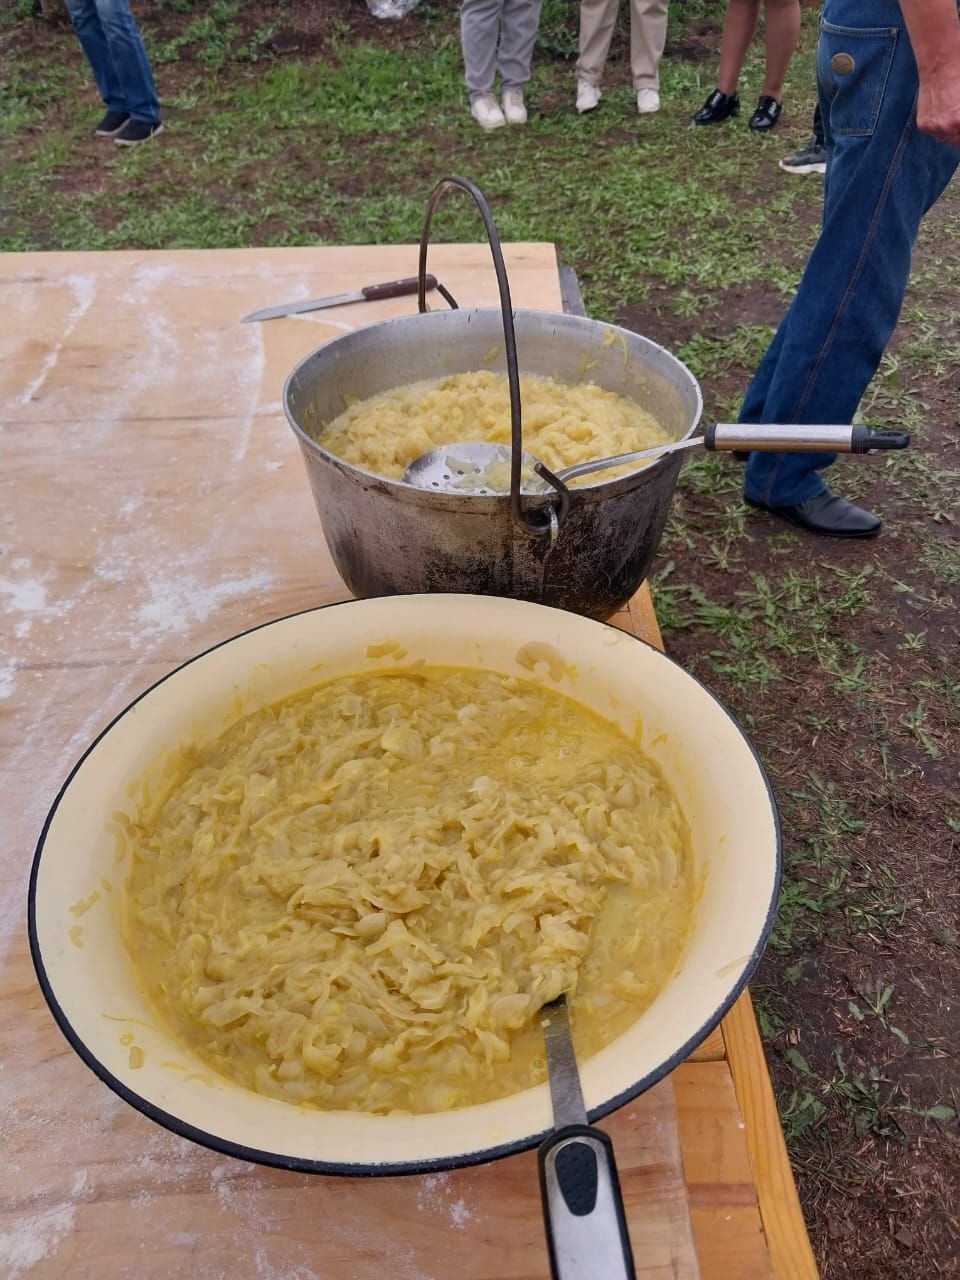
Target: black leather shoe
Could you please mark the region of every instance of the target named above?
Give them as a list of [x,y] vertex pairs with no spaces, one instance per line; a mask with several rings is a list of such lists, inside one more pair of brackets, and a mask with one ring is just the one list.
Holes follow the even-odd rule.
[[772,97],[765,95],[759,98],[757,107],[749,122],[749,129],[756,131],[767,131],[773,129],[779,120],[782,110],[782,104]]
[[706,100],[702,107],[697,111],[693,118],[695,125],[705,125],[719,123],[739,113],[740,105],[738,94],[728,95],[716,89]]
[[881,520],[872,513],[850,502],[834,492],[828,486],[823,491],[802,503],[792,506],[771,506],[745,498],[748,504],[781,519],[794,526],[816,535],[840,538],[872,538],[881,531]]

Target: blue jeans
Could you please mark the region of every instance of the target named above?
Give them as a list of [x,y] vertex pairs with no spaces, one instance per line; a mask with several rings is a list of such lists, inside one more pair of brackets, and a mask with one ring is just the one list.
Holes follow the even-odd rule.
[[76,33],[92,69],[99,91],[108,111],[129,114],[134,120],[156,124],[160,119],[160,105],[150,65],[138,27],[130,9],[129,0],[67,0],[67,8]]
[[[741,422],[850,424],[897,323],[909,276],[912,250],[923,215],[939,198],[960,162],[960,149],[921,133],[915,124],[919,73],[897,0],[825,0],[817,56],[818,89],[828,155],[822,228],[796,294],[749,387],[740,414]],[[793,506],[814,497],[826,487],[820,471],[836,459],[833,453],[754,453],[745,468],[744,491],[747,498],[773,506]]]

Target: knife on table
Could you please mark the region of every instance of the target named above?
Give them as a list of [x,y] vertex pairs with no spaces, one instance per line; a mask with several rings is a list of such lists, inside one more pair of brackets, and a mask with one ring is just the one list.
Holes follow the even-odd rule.
[[[417,276],[364,287],[358,291],[339,294],[326,297],[299,301],[257,311],[243,317],[242,322],[262,321],[322,309],[337,307],[358,302],[388,299],[417,293],[419,282]],[[436,277],[428,274],[425,278],[425,287],[428,292],[437,287]]]

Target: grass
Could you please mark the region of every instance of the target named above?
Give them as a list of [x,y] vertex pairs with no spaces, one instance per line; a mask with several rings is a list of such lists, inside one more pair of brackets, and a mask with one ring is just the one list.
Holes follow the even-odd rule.
[[[252,43],[267,44],[262,30],[250,36],[237,30],[237,3],[216,0],[171,37],[148,39],[161,83],[164,65],[189,55],[204,69],[190,84],[178,84],[175,102],[203,103],[186,136],[178,141],[187,173],[205,186],[211,173],[234,190],[232,200],[199,207],[188,186],[171,189],[166,180],[166,153],[158,149],[108,159],[105,172],[114,217],[91,220],[89,204],[51,211],[45,198],[44,177],[60,170],[66,154],[41,150],[11,174],[7,198],[22,214],[0,247],[94,248],[250,242],[269,221],[295,227],[322,204],[326,236],[341,244],[417,237],[428,172],[438,172],[437,149],[447,170],[467,170],[493,199],[504,238],[552,239],[579,271],[592,313],[610,319],[643,280],[677,289],[680,310],[713,308],[729,288],[773,277],[779,290],[792,287],[803,246],[782,266],[771,264],[762,237],[810,194],[802,185],[784,189],[773,204],[758,206],[748,235],[725,193],[733,184],[747,191],[755,178],[753,158],[737,140],[719,139],[686,180],[676,180],[690,139],[687,112],[679,106],[704,88],[702,66],[676,61],[664,66],[664,96],[677,104],[665,128],[638,121],[628,86],[611,91],[596,119],[556,109],[569,96],[571,73],[565,62],[540,63],[530,95],[542,108],[527,129],[478,139],[463,105],[460,46],[449,22],[433,24],[434,35],[397,54],[392,48],[334,37],[329,58],[318,64],[285,61],[244,73]],[[13,110],[13,133],[39,121],[40,102],[49,108],[77,94],[77,75],[62,75],[28,91],[21,76],[4,87],[4,105]],[[291,137],[309,140],[324,181],[276,183]],[[360,202],[342,194],[359,165],[375,165],[383,173],[383,191]],[[470,209],[449,204],[437,226],[441,238],[477,235],[477,218]],[[231,61],[232,79],[227,91],[209,74]],[[554,5],[551,44],[558,44],[565,8]],[[796,79],[811,76],[809,54],[797,63]],[[583,226],[591,226],[590,255],[583,254]],[[598,145],[603,147],[603,167],[592,166]],[[581,180],[585,168],[593,170],[590,184]]]
[[[144,29],[163,92],[169,130],[161,142],[127,154],[88,140],[98,108],[70,31],[36,27],[26,0],[0,14],[0,33],[25,41],[0,78],[0,136],[6,152],[0,245],[5,250],[207,247],[270,244],[413,242],[419,237],[425,196],[443,173],[464,173],[488,193],[504,240],[553,240],[561,260],[575,266],[590,314],[639,328],[678,351],[704,385],[707,419],[734,420],[743,390],[797,281],[818,226],[820,183],[782,178],[775,159],[805,137],[813,100],[814,11],[808,11],[801,50],[791,66],[784,136],[753,139],[740,127],[697,132],[688,117],[712,85],[717,6],[694,0],[673,6],[660,115],[637,118],[622,43],[616,47],[600,110],[580,118],[571,109],[575,0],[545,0],[527,129],[480,135],[465,111],[459,44],[449,5],[424,1],[400,34],[357,24],[358,4],[328,3],[320,45],[293,5],[216,0],[167,0],[145,13]],[[875,544],[851,548],[798,539],[743,506],[740,469],[718,454],[686,464],[652,584],[668,648],[724,698],[752,735],[776,790],[785,832],[785,873],[779,918],[754,990],[786,1132],[826,1277],[898,1274],[886,1223],[899,1221],[900,1202],[882,1199],[889,1162],[935,1151],[957,1124],[946,1079],[944,992],[960,978],[953,853],[960,830],[960,797],[950,765],[960,739],[960,684],[956,676],[958,421],[960,196],[946,196],[922,237],[900,329],[859,410],[863,421],[911,429],[918,448],[837,467],[845,493],[878,506],[892,530]],[[932,1276],[956,1239],[938,1224],[937,1178],[924,1177],[931,1246],[911,1269]],[[436,213],[435,236],[448,241],[479,239],[480,221],[467,201],[449,198]],[[854,1249],[828,1230],[860,1188],[880,1204],[875,1215],[859,1200]],[[756,46],[745,69],[744,98],[759,89],[763,50]]]

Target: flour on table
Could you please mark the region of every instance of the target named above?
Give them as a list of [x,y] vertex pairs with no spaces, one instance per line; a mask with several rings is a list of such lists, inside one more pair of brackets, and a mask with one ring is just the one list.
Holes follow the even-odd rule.
[[16,1280],[40,1262],[53,1256],[62,1240],[73,1230],[76,1210],[74,1205],[69,1204],[26,1217],[11,1231],[0,1234],[0,1263],[7,1269],[4,1273],[6,1280]]
[[275,1265],[268,1259],[266,1249],[258,1248],[255,1254],[256,1273],[259,1280],[323,1280],[320,1276],[305,1264],[285,1264]]
[[186,574],[171,578],[152,578],[148,584],[150,599],[138,609],[136,617],[146,632],[186,633],[194,623],[206,621],[224,602],[237,599],[273,587],[278,580],[274,574],[262,570],[243,575],[230,577],[209,585],[204,584],[199,578]]
[[[4,578],[0,580],[0,594],[7,598],[9,608],[16,612],[25,613],[41,613],[47,606],[47,591],[42,581],[38,579],[15,581]],[[19,566],[23,562],[15,562]]]
[[175,269],[172,265],[166,265],[154,263],[138,263],[132,267],[131,273],[128,277],[131,286],[121,294],[121,301],[138,308],[142,307],[144,299],[144,291],[151,293],[168,280]]
[[0,601],[5,611],[18,618],[14,626],[14,634],[19,640],[29,636],[35,622],[64,617],[73,607],[73,603],[69,598],[54,605],[50,603],[46,583],[52,575],[26,577],[31,568],[30,561],[21,558],[14,561],[10,570],[25,576],[0,578]]
[[454,1226],[459,1229],[463,1229],[465,1225],[470,1219],[472,1215],[464,1200],[460,1199],[450,1205],[450,1215]]
[[452,1225],[456,1228],[462,1230],[471,1217],[471,1212],[463,1198],[451,1202],[450,1197],[454,1183],[452,1175],[448,1173],[428,1174],[422,1178],[417,1197],[418,1209],[422,1212],[436,1213],[444,1211],[448,1212]]
[[96,293],[95,279],[89,275],[80,275],[71,273],[64,278],[74,298],[74,305],[62,325],[60,332],[60,340],[51,347],[38,374],[14,402],[15,406],[22,407],[28,405],[36,396],[57,364],[64,345],[79,321],[92,304]]
[[211,582],[201,577],[195,568],[202,557],[201,553],[165,561],[162,570],[157,562],[145,559],[135,550],[114,549],[99,561],[93,572],[103,581],[139,588],[141,603],[132,605],[131,625],[126,631],[127,638],[134,639],[188,633],[196,623],[205,622],[225,603],[262,592],[276,585],[277,575],[264,569],[257,569]]
[[418,1208],[422,1211],[430,1211],[442,1207],[445,1203],[443,1192],[450,1187],[451,1179],[449,1173],[439,1173],[422,1176],[417,1198]]
[[234,1160],[214,1166],[210,1173],[210,1184],[222,1208],[235,1214],[245,1227],[261,1232],[277,1229],[281,1224],[276,1216],[263,1207],[269,1202],[263,1197],[268,1185],[260,1175],[259,1166]]

